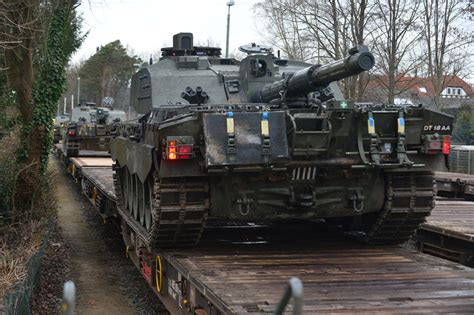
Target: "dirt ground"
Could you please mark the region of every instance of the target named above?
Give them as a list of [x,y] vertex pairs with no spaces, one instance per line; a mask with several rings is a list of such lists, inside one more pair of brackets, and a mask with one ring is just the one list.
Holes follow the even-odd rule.
[[108,257],[107,253],[99,253],[102,246],[101,242],[97,238],[92,228],[83,217],[81,211],[81,205],[70,188],[66,178],[61,170],[57,170],[58,172],[57,182],[58,216],[58,224],[62,230],[63,236],[71,249],[71,257],[72,269],[71,276],[77,287],[77,299],[76,312],[79,314],[135,314],[128,302],[128,298],[125,293],[118,284],[119,282],[111,271],[114,261]]
[[55,314],[59,313],[62,295],[62,288],[65,281],[72,280],[77,284],[77,297],[76,314],[155,314],[164,315],[169,314],[163,305],[150,289],[140,273],[129,259],[125,257],[125,249],[117,222],[109,221],[105,224],[95,208],[91,204],[80,192],[79,186],[66,171],[64,165],[55,158],[51,156],[50,167],[56,172],[58,208],[57,219],[50,234],[50,243],[42,262],[40,283],[31,300],[32,315]]

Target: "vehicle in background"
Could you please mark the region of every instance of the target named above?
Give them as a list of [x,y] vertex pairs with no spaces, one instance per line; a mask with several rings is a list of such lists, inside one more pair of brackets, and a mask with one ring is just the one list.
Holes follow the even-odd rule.
[[83,103],[72,110],[71,121],[67,125],[64,137],[64,151],[67,157],[79,156],[80,150],[97,151],[103,151],[108,152],[111,135],[115,124],[126,119],[125,111],[114,109],[111,107],[97,107],[95,103]]

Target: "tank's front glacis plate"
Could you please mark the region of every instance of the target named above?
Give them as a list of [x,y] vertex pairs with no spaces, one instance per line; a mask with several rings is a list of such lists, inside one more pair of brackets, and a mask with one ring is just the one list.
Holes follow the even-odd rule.
[[285,112],[270,112],[268,117],[269,131],[269,149],[265,151],[263,145],[263,138],[261,126],[262,117],[262,113],[256,112],[236,112],[233,117],[235,144],[232,151],[229,150],[228,142],[229,136],[227,129],[226,115],[220,114],[204,114],[203,119],[204,133],[206,145],[206,151],[205,156],[206,166],[210,168],[226,165],[236,166],[241,165],[251,165],[273,163],[287,160],[289,156],[286,131]]

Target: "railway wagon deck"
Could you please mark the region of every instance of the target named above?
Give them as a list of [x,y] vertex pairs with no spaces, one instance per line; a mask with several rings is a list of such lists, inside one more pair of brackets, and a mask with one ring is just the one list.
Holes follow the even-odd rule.
[[[474,275],[469,268],[410,250],[398,247],[371,247],[344,240],[324,239],[319,238],[309,238],[304,242],[276,241],[258,245],[222,243],[213,247],[202,246],[193,250],[163,253],[163,285],[161,298],[172,311],[174,305],[182,314],[192,314],[193,310],[202,308],[206,314],[233,314],[272,313],[282,294],[285,285],[290,277],[300,277],[304,286],[304,299],[303,314],[328,313],[334,314],[353,313],[367,314],[372,313],[406,313],[472,312],[474,305]],[[297,235],[299,239],[302,231],[292,231]]]
[[[368,246],[357,243],[334,232],[326,231],[322,224],[278,229],[251,226],[219,228],[210,226],[204,234],[202,243],[195,249],[171,251],[157,251],[149,262],[134,260],[147,282],[173,314],[234,314],[269,313],[273,312],[290,277],[300,277],[304,286],[304,313],[405,313],[470,313],[474,308],[474,274],[470,268],[405,248],[384,246],[380,247]],[[82,157],[69,160],[75,166],[76,174],[72,174],[81,185],[84,192],[105,218],[115,215],[115,197],[110,158]],[[439,202],[433,213],[433,221],[426,224],[437,226],[445,210],[454,208],[447,201]],[[467,228],[474,216],[465,210],[463,221]],[[455,201],[468,209],[472,203]],[[108,210],[104,210],[103,202],[108,202]]]
[[470,201],[448,200],[437,200],[436,206],[427,220],[416,233],[415,237],[421,250],[425,252],[464,264],[469,266],[474,267],[474,202]]
[[438,194],[442,196],[453,197],[465,198],[470,200],[474,200],[474,175],[470,174],[466,174],[446,172],[435,172],[435,176],[437,184]]
[[[104,151],[83,150],[80,150],[78,156],[81,157],[92,157],[103,158],[110,157],[110,155],[108,152]],[[54,144],[53,150],[59,158],[64,160],[66,158],[64,152],[64,146],[62,140],[58,143]]]

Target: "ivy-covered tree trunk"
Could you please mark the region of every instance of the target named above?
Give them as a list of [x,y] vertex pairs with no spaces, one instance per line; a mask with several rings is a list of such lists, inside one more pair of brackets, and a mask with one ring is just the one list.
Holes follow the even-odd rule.
[[[16,73],[12,73],[12,78],[25,85],[21,91],[27,96],[17,95],[17,99],[25,113],[22,112],[21,141],[17,156],[19,167],[22,171],[16,182],[15,191],[15,201],[12,206],[18,213],[35,209],[41,208],[42,192],[41,184],[44,180],[42,176],[47,172],[49,154],[53,143],[52,135],[53,125],[52,121],[56,112],[56,105],[65,87],[65,68],[70,56],[80,45],[81,41],[78,34],[77,20],[74,13],[76,0],[59,0],[54,7],[46,29],[47,33],[44,53],[34,62],[39,66],[34,68],[30,58],[30,63],[15,66]],[[31,82],[25,82],[21,77],[22,66],[29,68],[24,70],[31,78]]]
[[65,68],[68,58],[63,50],[63,41],[68,23],[71,10],[71,5],[59,6],[55,11],[52,17],[47,39],[47,47],[45,59],[41,63],[40,73],[35,85],[33,92],[34,110],[31,125],[26,127],[31,128],[30,135],[32,135],[29,145],[28,155],[35,158],[39,157],[39,171],[41,176],[47,170],[48,158],[52,143],[52,122],[56,109],[57,103],[65,87]]

